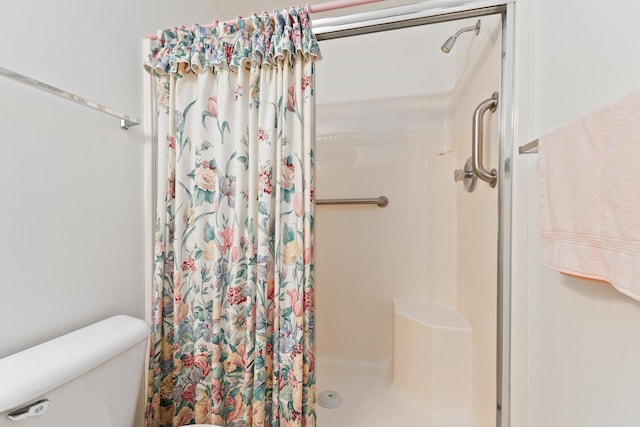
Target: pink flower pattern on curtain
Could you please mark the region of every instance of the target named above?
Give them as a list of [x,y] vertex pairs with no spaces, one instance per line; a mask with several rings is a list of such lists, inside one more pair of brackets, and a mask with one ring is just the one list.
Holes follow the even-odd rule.
[[227,427],[287,427],[316,425],[315,401],[313,240],[314,236],[314,63],[321,55],[305,7],[237,20],[237,25],[167,29],[145,62],[146,70],[157,77],[158,139],[158,184],[151,341],[147,409],[147,426],[178,426],[195,423],[211,423]]

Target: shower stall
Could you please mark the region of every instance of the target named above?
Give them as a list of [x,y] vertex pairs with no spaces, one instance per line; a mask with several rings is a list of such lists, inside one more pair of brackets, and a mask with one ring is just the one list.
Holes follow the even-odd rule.
[[[442,0],[348,16],[312,20],[324,59],[316,64],[316,178],[315,307],[317,403],[318,427],[376,427],[399,426],[434,427],[507,427],[509,423],[509,340],[511,173],[514,128],[513,95],[513,2]],[[146,195],[154,193],[154,126],[146,125]],[[147,201],[147,236],[153,236],[153,200]],[[153,99],[153,81],[146,76],[147,99]],[[148,107],[143,122],[152,124],[156,113]],[[149,238],[146,250],[152,255],[154,246]]]
[[[317,199],[341,200],[386,197],[389,204],[324,204],[317,207],[316,272],[318,413],[319,427],[448,426],[506,426],[505,378],[508,335],[508,261],[510,124],[508,120],[510,70],[504,59],[511,55],[506,33],[508,17],[506,5],[467,11],[463,14],[435,14],[427,24],[338,38],[319,36],[324,59],[317,64]],[[490,178],[497,173],[497,185],[473,179],[472,163],[480,163]],[[473,137],[480,145],[465,171],[465,163],[473,156]]]

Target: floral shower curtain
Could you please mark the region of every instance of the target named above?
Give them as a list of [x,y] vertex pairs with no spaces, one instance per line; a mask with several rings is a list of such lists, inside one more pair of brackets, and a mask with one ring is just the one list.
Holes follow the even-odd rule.
[[146,70],[158,78],[158,114],[159,156],[153,311],[147,414],[147,426],[178,426],[195,423],[212,423],[227,427],[254,426],[289,427],[315,425],[313,234],[314,230],[314,62],[321,55],[305,7],[237,20],[237,24],[167,29],[145,63]]

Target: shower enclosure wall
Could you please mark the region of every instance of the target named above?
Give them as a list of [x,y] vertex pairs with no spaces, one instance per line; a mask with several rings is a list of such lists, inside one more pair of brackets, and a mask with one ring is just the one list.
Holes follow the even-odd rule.
[[[317,66],[317,198],[354,198],[387,196],[389,206],[317,206],[316,266],[318,371],[319,419],[319,427],[379,427],[391,425],[432,426],[494,426],[496,422],[496,369],[498,190],[481,181],[473,193],[466,192],[462,184],[454,182],[454,170],[462,169],[471,152],[472,115],[478,104],[500,90],[502,22],[499,14],[320,42],[324,58]],[[486,113],[484,161],[488,169],[498,168],[498,114]],[[473,25],[482,20],[480,34],[462,33],[448,55],[439,50],[443,42],[462,27]]]

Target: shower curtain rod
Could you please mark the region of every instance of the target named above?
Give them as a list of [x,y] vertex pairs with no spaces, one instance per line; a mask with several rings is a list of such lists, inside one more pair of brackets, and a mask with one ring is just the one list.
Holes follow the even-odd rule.
[[117,111],[111,108],[58,88],[18,73],[0,66],[0,75],[26,85],[61,97],[79,104],[99,111],[106,114],[119,118],[121,122],[120,127],[125,130],[131,126],[140,125],[140,119]]
[[[505,12],[506,8],[505,0],[480,0],[476,1],[460,0],[429,0],[416,3],[338,17],[322,18],[315,21],[313,30],[318,41],[361,35],[455,20],[488,15]],[[310,11],[314,12],[339,9],[352,6],[380,2],[385,0],[355,0],[353,1],[337,1],[310,6]],[[158,34],[148,34],[144,37],[151,40],[158,40]],[[506,0],[507,4],[515,0]]]
[[[346,8],[362,5],[385,1],[386,0],[337,0],[333,1],[319,4],[315,5],[308,5],[307,8],[310,13],[317,13]],[[145,38],[153,40],[157,40],[159,35],[150,33],[145,36]],[[236,19],[230,19],[232,20],[223,21],[228,24],[232,24],[236,22]],[[206,27],[211,27],[217,25],[215,24],[210,24],[204,26]]]

